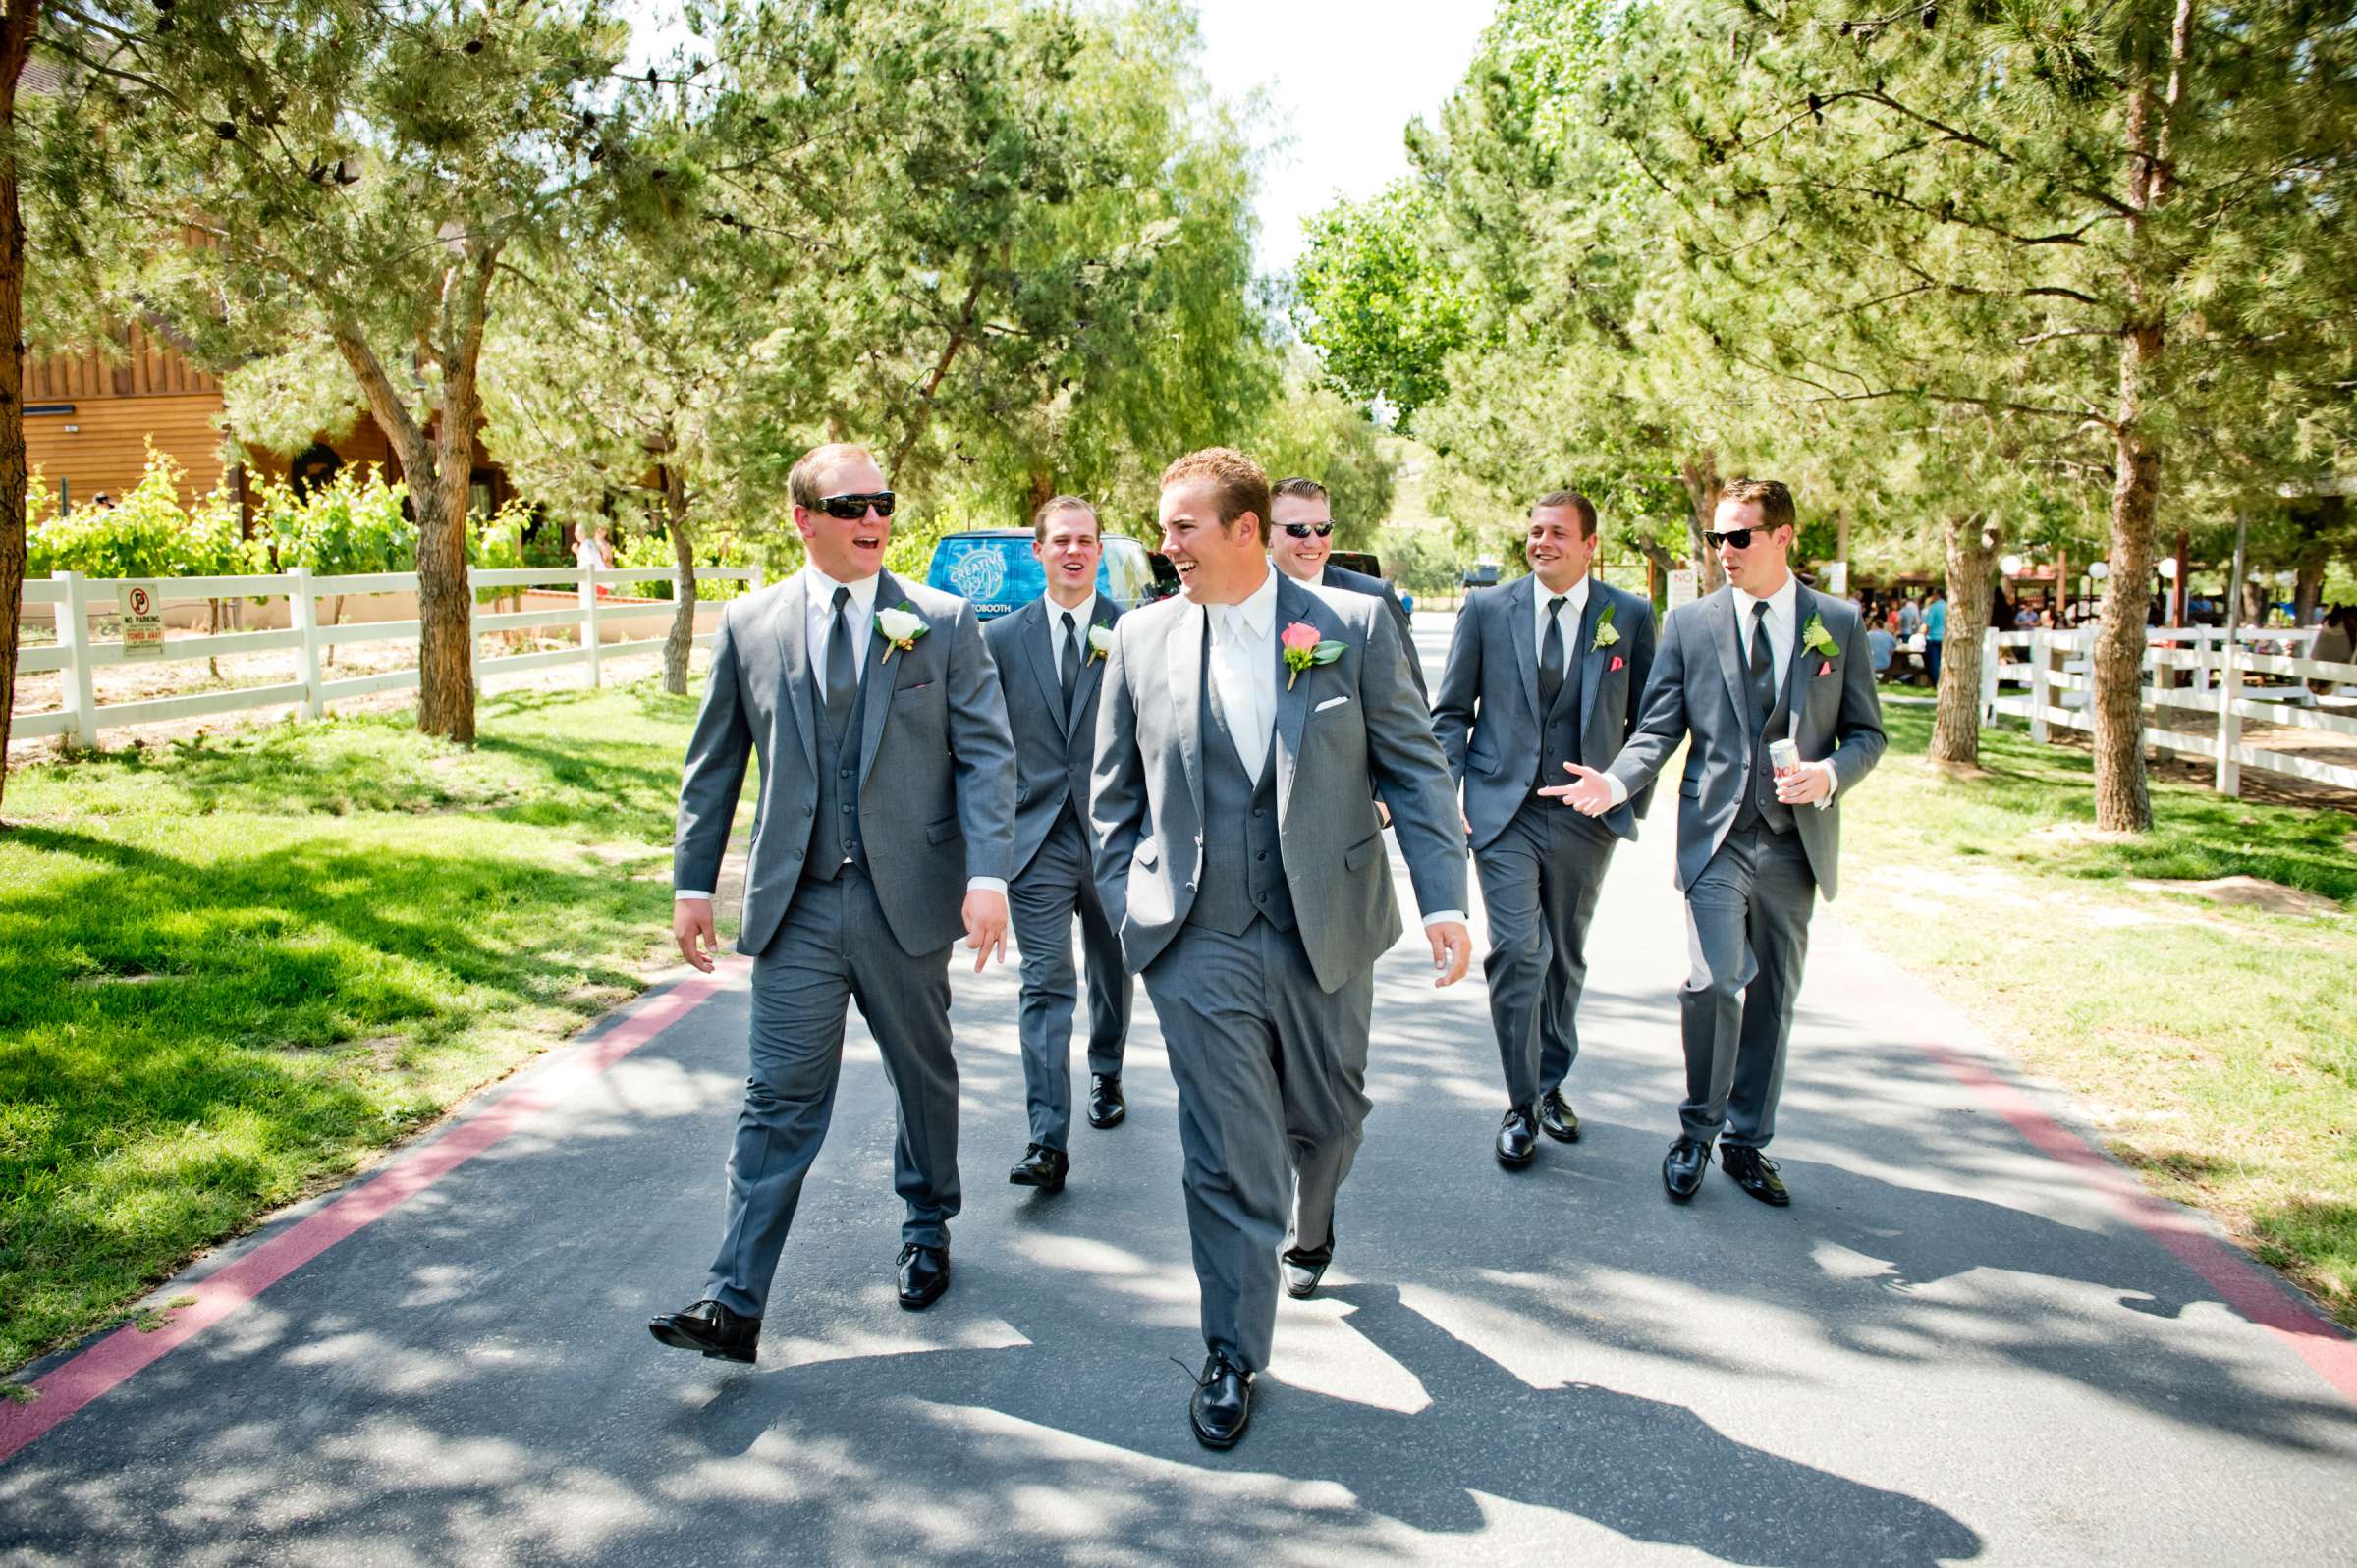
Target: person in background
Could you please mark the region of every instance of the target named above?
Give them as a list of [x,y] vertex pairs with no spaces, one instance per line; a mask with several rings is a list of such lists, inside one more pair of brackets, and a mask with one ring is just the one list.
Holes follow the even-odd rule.
[[[593,570],[611,570],[614,567],[614,554],[608,538],[608,526],[603,520],[579,524],[575,553],[577,568]],[[612,593],[609,587],[600,584],[595,591],[601,597]]]
[[[2330,608],[2307,654],[2311,660],[2328,663],[2349,663],[2357,649],[2357,605],[2339,604]],[[2309,681],[2310,690],[2317,695],[2330,695],[2341,682],[2328,678]]]
[[1912,592],[1902,596],[1898,604],[1895,633],[1902,641],[1912,639],[1922,628],[1922,616],[1916,604]]
[[1939,682],[1947,613],[1947,606],[1944,596],[1935,589],[1922,613],[1922,626],[1924,638],[1924,665],[1931,683],[1936,688]]
[[1869,622],[1868,638],[1871,670],[1878,677],[1888,672],[1895,654],[1896,639],[1885,624]]

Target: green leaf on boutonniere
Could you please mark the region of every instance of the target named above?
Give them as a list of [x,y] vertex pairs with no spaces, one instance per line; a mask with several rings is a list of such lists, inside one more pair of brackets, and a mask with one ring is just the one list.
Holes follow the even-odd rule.
[[1825,625],[1821,616],[1812,615],[1803,633],[1803,644],[1807,649],[1829,659],[1838,657],[1841,652],[1839,646]]
[[1616,606],[1608,601],[1603,605],[1595,624],[1593,639],[1590,646],[1592,651],[1611,647],[1621,639],[1613,623]]

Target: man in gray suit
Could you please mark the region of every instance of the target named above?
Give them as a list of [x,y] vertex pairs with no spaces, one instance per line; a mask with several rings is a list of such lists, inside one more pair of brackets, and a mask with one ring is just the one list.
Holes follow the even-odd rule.
[[961,1207],[957,1162],[958,1085],[950,1026],[949,951],[961,930],[983,963],[1003,952],[1013,839],[1014,759],[999,686],[968,604],[881,569],[896,499],[865,450],[831,444],[809,452],[789,475],[794,515],[809,564],[776,588],[729,603],[714,637],[707,690],[687,751],[675,852],[675,939],[689,964],[710,971],[715,946],[711,897],[749,757],[760,757],[760,783],[738,950],[752,956],[750,1074],[728,1163],[724,1238],[699,1301],[649,1323],[658,1341],[729,1360],[753,1361],[765,1300],[807,1172],[829,1126],[850,1002],[855,1001],[875,1038],[899,1105],[894,1185],[906,1206],[897,1282],[903,1308],[927,1308],[949,1286],[948,1222]]
[[1096,893],[1088,824],[1089,788],[1104,651],[1120,608],[1095,592],[1102,548],[1099,519],[1088,501],[1059,495],[1035,514],[1033,551],[1047,574],[1044,596],[987,624],[983,634],[1004,690],[1017,763],[1012,913],[1021,965],[1019,1034],[1027,1095],[1030,1142],[1009,1181],[1054,1193],[1062,1190],[1069,1171],[1068,1141],[1071,1114],[1070,1033],[1078,993],[1071,949],[1071,924],[1076,911],[1082,926],[1090,1011],[1088,1121],[1096,1128],[1111,1128],[1126,1115],[1120,1080],[1134,986]]
[[1579,1052],[1576,1014],[1586,973],[1585,939],[1617,840],[1632,838],[1651,791],[1592,821],[1536,792],[1562,779],[1565,760],[1605,769],[1620,754],[1653,660],[1655,633],[1651,604],[1589,575],[1600,542],[1594,504],[1574,490],[1543,496],[1531,510],[1524,547],[1532,573],[1505,587],[1471,594],[1460,612],[1434,710],[1434,730],[1459,783],[1490,931],[1484,972],[1509,1104],[1493,1144],[1498,1161],[1513,1168],[1535,1160],[1539,1130],[1566,1144],[1579,1138],[1579,1120],[1562,1089]]
[[1273,523],[1269,543],[1269,557],[1284,574],[1298,582],[1370,595],[1382,599],[1394,619],[1411,681],[1419,698],[1427,698],[1426,680],[1412,634],[1412,617],[1395,587],[1389,581],[1338,566],[1331,559],[1334,524],[1327,490],[1315,480],[1290,476],[1272,485]]
[[[1777,1207],[1790,1202],[1774,1162],[1767,1160],[1816,892],[1837,893],[1838,804],[1877,764],[1886,743],[1863,627],[1854,607],[1802,586],[1787,568],[1795,521],[1792,497],[1781,481],[1744,479],[1727,485],[1706,537],[1727,571],[1727,587],[1670,614],[1634,731],[1617,759],[1603,771],[1566,762],[1574,782],[1546,789],[1592,817],[1607,814],[1647,784],[1690,734],[1681,783],[1675,881],[1686,896],[1691,971],[1680,996],[1687,1083],[1679,1135],[1664,1161],[1664,1179],[1672,1201],[1685,1202],[1699,1189],[1714,1138],[1721,1142],[1723,1166],[1748,1195]],[[1792,743],[1797,755],[1781,769],[1773,756],[1779,740]]]
[[1361,1139],[1373,964],[1400,931],[1373,792],[1389,801],[1443,986],[1461,978],[1468,964],[1463,838],[1445,763],[1404,675],[1393,621],[1371,597],[1299,586],[1267,564],[1268,479],[1256,463],[1231,449],[1207,449],[1175,461],[1161,479],[1162,551],[1177,568],[1185,597],[1136,609],[1118,623],[1103,684],[1092,793],[1100,897],[1157,1009],[1178,1097],[1186,1202],[1207,1358],[1189,1408],[1190,1425],[1205,1446],[1232,1447],[1249,1422],[1251,1378],[1268,1363],[1284,1244],[1291,1294],[1308,1295],[1334,1254],[1333,1203]]

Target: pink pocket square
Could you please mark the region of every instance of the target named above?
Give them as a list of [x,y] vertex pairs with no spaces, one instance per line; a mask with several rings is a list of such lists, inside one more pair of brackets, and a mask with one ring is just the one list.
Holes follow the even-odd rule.
[[1821,676],[1832,673],[1833,668],[1830,661],[1821,661],[1820,667],[1816,674]]
[[1617,672],[1624,668],[1625,660],[1619,656],[1614,656],[1611,661],[1608,672]]

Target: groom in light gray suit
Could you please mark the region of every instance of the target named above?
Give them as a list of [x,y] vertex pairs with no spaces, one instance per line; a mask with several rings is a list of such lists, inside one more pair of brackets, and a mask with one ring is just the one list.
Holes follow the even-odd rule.
[[1581,1126],[1562,1087],[1579,1054],[1577,1011],[1587,970],[1584,944],[1616,843],[1636,837],[1635,817],[1647,806],[1650,789],[1599,819],[1585,819],[1537,791],[1562,780],[1564,760],[1604,769],[1619,755],[1652,665],[1656,637],[1651,603],[1589,574],[1600,543],[1594,505],[1575,490],[1546,494],[1531,509],[1524,547],[1532,572],[1507,586],[1470,595],[1460,613],[1434,707],[1434,730],[1463,790],[1464,811],[1483,892],[1490,939],[1484,969],[1508,1102],[1493,1149],[1508,1168],[1530,1165],[1541,1129],[1558,1142],[1575,1142]]
[[1461,978],[1468,963],[1463,838],[1446,766],[1406,674],[1390,615],[1374,597],[1304,587],[1275,572],[1266,559],[1270,491],[1265,472],[1241,453],[1210,448],[1175,461],[1161,479],[1162,551],[1178,569],[1185,598],[1132,610],[1116,627],[1102,690],[1092,798],[1100,896],[1156,1006],[1178,1093],[1183,1179],[1207,1357],[1188,1413],[1205,1446],[1232,1447],[1249,1423],[1251,1379],[1269,1361],[1283,1244],[1290,1293],[1309,1295],[1334,1254],[1334,1199],[1360,1143],[1374,962],[1400,932],[1374,794],[1390,804],[1443,986]]
[[984,638],[1000,676],[1017,758],[1012,911],[1022,974],[1018,1025],[1027,1098],[1029,1145],[1010,1173],[1011,1183],[1060,1192],[1069,1172],[1069,1135],[1071,1117],[1070,1034],[1079,990],[1070,946],[1075,912],[1082,927],[1090,1013],[1088,1121],[1098,1129],[1111,1128],[1126,1115],[1121,1078],[1134,986],[1096,892],[1088,821],[1089,790],[1104,656],[1100,649],[1121,610],[1095,589],[1102,545],[1099,519],[1090,504],[1077,496],[1057,496],[1035,514],[1033,550],[1047,576],[1044,596],[985,625]]
[[686,961],[708,972],[715,947],[711,897],[749,758],[762,764],[738,950],[752,956],[750,1072],[728,1164],[724,1236],[700,1300],[649,1323],[659,1342],[750,1363],[774,1273],[807,1172],[829,1127],[850,1003],[856,1002],[875,1039],[900,1108],[894,1185],[906,1206],[897,1282],[903,1308],[926,1308],[949,1287],[948,1222],[961,1207],[957,1162],[958,1089],[949,1019],[948,957],[961,930],[983,962],[1004,950],[1014,799],[1014,761],[999,685],[968,604],[881,569],[896,499],[864,449],[833,444],[809,452],[790,473],[794,518],[809,553],[805,568],[772,590],[731,602],[715,634],[706,693],[689,745],[679,812],[675,860],[675,937]]
[[[1816,892],[1831,899],[1838,890],[1838,792],[1845,795],[1876,766],[1886,746],[1868,648],[1855,607],[1800,585],[1787,565],[1796,520],[1791,496],[1781,481],[1742,479],[1727,485],[1705,537],[1727,572],[1727,587],[1670,614],[1634,732],[1618,758],[1603,771],[1566,762],[1575,782],[1546,789],[1593,817],[1611,811],[1647,784],[1689,735],[1680,798],[1675,880],[1686,895],[1691,970],[1680,997],[1687,1083],[1679,1135],[1664,1161],[1664,1181],[1672,1201],[1685,1202],[1699,1189],[1715,1139],[1726,1170],[1749,1196],[1781,1208],[1790,1196],[1764,1150],[1772,1138]],[[1771,747],[1781,739],[1796,745],[1797,760],[1778,769]]]

